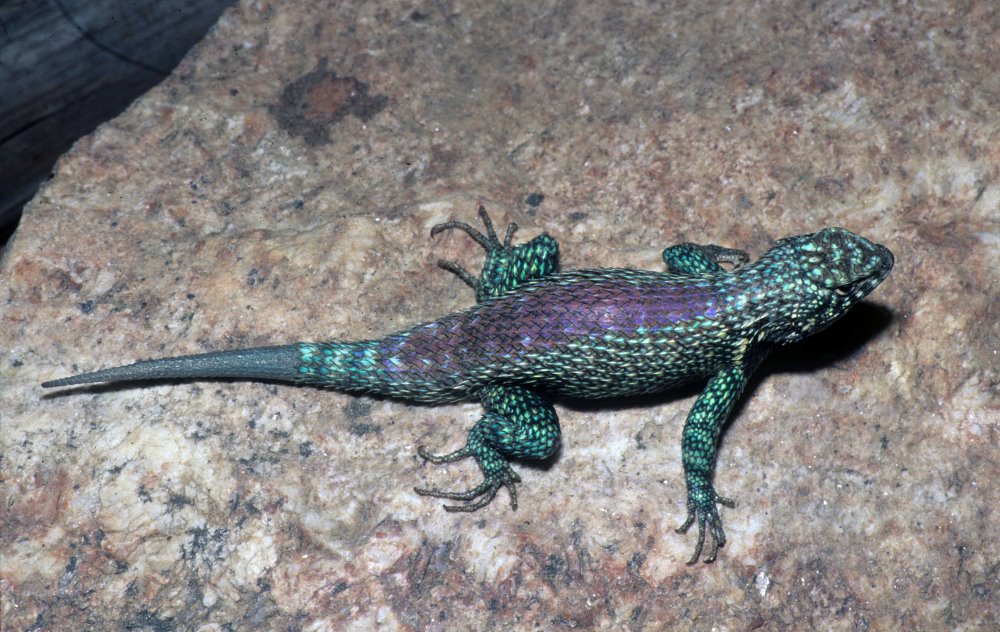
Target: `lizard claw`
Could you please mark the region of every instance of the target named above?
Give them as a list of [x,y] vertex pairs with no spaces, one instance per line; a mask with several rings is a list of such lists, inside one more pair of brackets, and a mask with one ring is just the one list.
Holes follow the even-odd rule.
[[[421,495],[452,500],[465,501],[460,505],[444,505],[445,510],[451,512],[473,512],[491,503],[495,498],[501,487],[507,487],[511,500],[511,508],[516,511],[517,505],[516,484],[522,482],[520,478],[505,461],[502,466],[495,471],[486,474],[482,483],[471,489],[459,492],[448,491],[435,488],[414,487],[414,491]],[[435,455],[430,453],[425,446],[419,446],[418,451],[419,456],[427,461],[438,464],[451,462],[467,456],[473,456],[473,452],[467,447],[445,455]]]
[[484,206],[480,205],[478,209],[478,215],[483,223],[486,230],[485,235],[467,223],[459,221],[450,221],[438,224],[432,227],[430,233],[432,237],[446,230],[457,229],[464,231],[488,252],[497,249],[510,247],[513,235],[517,228],[517,223],[512,223],[508,226],[503,243],[501,243],[490,218]]
[[[446,230],[458,229],[468,234],[471,238],[482,246],[489,256],[493,252],[510,250],[513,235],[517,228],[515,223],[509,224],[503,243],[500,242],[491,220],[484,207],[480,205],[478,209],[478,214],[485,227],[486,235],[469,224],[461,221],[450,221],[438,224],[432,227],[430,233],[432,237]],[[438,260],[438,266],[455,274],[478,294],[483,283],[455,261]]]
[[689,566],[697,563],[703,551],[707,526],[710,531],[712,539],[712,544],[708,554],[704,559],[705,564],[714,562],[717,556],[718,550],[726,544],[726,537],[716,503],[731,508],[735,508],[735,500],[717,494],[713,489],[709,488],[709,493],[703,494],[695,492],[689,492],[688,513],[686,520],[676,529],[676,533],[685,533],[696,520],[698,524],[698,537],[696,547],[693,555],[687,563]]
[[451,512],[473,512],[491,503],[495,498],[501,487],[507,487],[511,500],[511,508],[516,511],[517,503],[516,483],[520,482],[519,476],[511,470],[510,474],[487,478],[476,487],[462,492],[452,492],[435,488],[427,488],[415,487],[414,491],[421,495],[452,500],[466,501],[462,505],[444,505],[445,510]]
[[709,252],[716,263],[727,263],[732,265],[732,270],[739,269],[749,261],[749,255],[745,251],[736,249],[727,248],[719,246],[711,246]]

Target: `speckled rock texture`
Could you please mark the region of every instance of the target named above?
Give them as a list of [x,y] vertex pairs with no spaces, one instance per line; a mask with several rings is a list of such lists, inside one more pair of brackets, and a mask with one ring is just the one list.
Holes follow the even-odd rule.
[[[810,3],[612,3],[244,2],[230,11],[169,79],[73,148],[29,208],[0,266],[0,419],[2,423],[0,577],[3,630],[451,629],[985,630],[1000,627],[1000,108],[1000,16],[994,2]],[[542,467],[516,465],[524,480],[516,513],[502,499],[474,515],[446,514],[437,500],[416,496],[413,485],[459,487],[479,481],[472,462],[425,466],[415,447],[458,448],[479,405],[420,407],[284,385],[217,381],[42,391],[40,381],[149,357],[300,340],[374,337],[472,304],[472,292],[435,263],[440,256],[477,265],[480,249],[460,233],[429,239],[429,227],[450,218],[472,221],[479,202],[502,224],[518,221],[523,239],[545,230],[561,242],[563,267],[628,266],[662,270],[661,248],[685,240],[763,251],[777,238],[838,224],[892,248],[896,269],[870,299],[832,329],[771,357],[754,380],[723,439],[715,483],[740,504],[722,512],[730,539],[715,565],[684,566],[695,539],[672,531],[686,516],[678,437],[696,389],[641,400],[558,406],[565,440],[558,458]]]

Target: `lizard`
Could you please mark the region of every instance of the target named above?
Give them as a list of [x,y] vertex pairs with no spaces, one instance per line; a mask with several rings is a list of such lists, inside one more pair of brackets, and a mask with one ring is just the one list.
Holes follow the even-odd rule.
[[548,459],[558,450],[562,435],[552,396],[595,399],[653,393],[702,379],[706,384],[687,415],[681,437],[687,516],[676,532],[685,533],[697,522],[698,536],[690,566],[701,560],[707,531],[712,541],[703,562],[713,562],[727,541],[718,506],[735,507],[735,501],[716,492],[713,481],[719,435],[750,376],[772,348],[802,339],[829,326],[886,279],[895,261],[890,250],[840,227],[780,239],[752,264],[746,252],[721,246],[680,243],[662,251],[667,272],[606,268],[559,271],[559,243],[546,233],[518,245],[511,244],[517,225],[511,222],[501,242],[484,207],[477,210],[486,234],[466,223],[452,220],[432,227],[431,237],[453,229],[465,232],[485,250],[484,266],[476,276],[454,261],[439,260],[437,265],[454,273],[475,291],[475,306],[382,338],[350,342],[334,340],[232,350],[149,360],[45,382],[45,388],[97,383],[177,379],[244,379],[289,382],[429,404],[479,400],[484,410],[460,449],[439,455],[419,446],[418,456],[436,465],[471,457],[482,471],[483,482],[465,491],[415,487],[416,493],[458,502],[443,506],[448,511],[474,512],[492,502],[501,488],[507,489],[512,509],[516,509],[519,478],[509,461]]

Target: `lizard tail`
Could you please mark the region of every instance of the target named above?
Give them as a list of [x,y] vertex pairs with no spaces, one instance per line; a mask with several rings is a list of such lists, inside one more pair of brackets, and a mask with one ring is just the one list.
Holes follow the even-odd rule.
[[[448,350],[448,344],[426,344],[410,331],[376,340],[357,342],[330,341],[319,343],[299,343],[296,347],[299,352],[296,382],[326,387],[349,392],[360,392],[426,403],[445,403],[466,399],[471,389],[482,381],[468,370],[469,361]],[[439,325],[431,324],[425,328],[436,329]]]
[[239,378],[296,382],[299,376],[297,369],[301,355],[297,345],[276,346],[216,352],[194,355],[140,361],[132,364],[45,382],[41,386],[45,388],[70,386],[90,383],[203,378]]

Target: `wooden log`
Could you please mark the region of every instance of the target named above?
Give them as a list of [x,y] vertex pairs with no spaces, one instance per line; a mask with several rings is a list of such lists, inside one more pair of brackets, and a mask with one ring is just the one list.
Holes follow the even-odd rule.
[[203,36],[233,0],[49,0],[0,0],[0,245],[5,227],[16,221],[22,206],[31,198],[60,155],[70,148],[74,141],[124,110],[132,101],[167,76],[186,53]]

